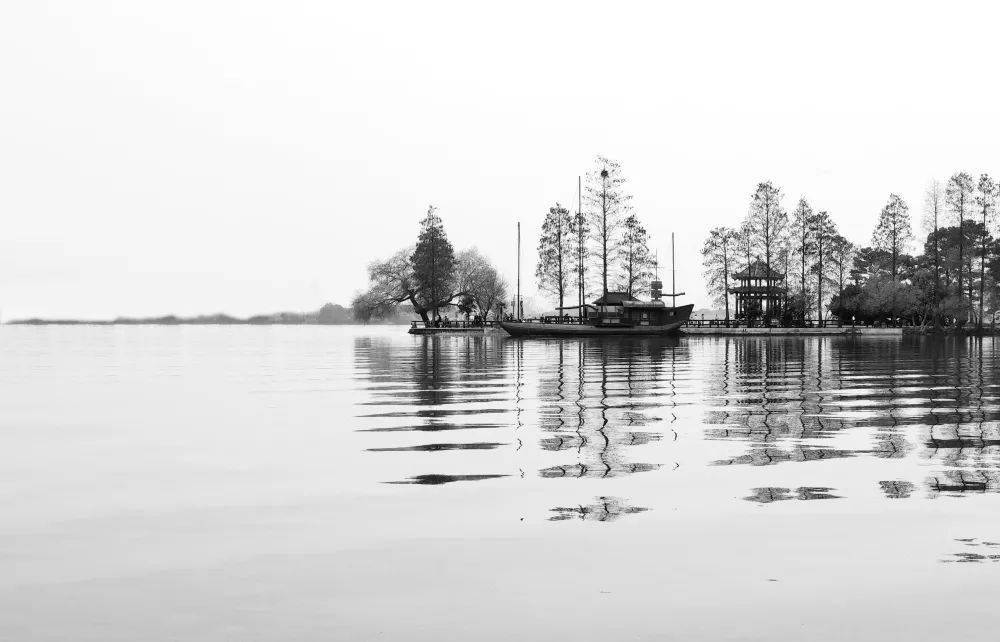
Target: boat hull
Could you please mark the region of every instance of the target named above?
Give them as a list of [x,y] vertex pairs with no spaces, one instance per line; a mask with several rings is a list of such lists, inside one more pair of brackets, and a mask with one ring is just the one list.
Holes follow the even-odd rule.
[[678,334],[682,325],[687,322],[693,309],[693,305],[686,305],[674,309],[674,313],[667,324],[621,327],[604,327],[593,325],[546,323],[528,321],[502,321],[498,324],[511,336],[567,337],[620,336],[661,336]]

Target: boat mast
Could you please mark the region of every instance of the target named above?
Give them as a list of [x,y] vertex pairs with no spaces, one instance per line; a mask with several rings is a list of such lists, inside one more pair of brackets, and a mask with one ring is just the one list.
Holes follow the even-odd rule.
[[672,307],[676,308],[676,281],[675,258],[674,232],[671,232],[671,261],[672,285],[671,289]]
[[516,308],[515,312],[517,320],[520,320],[522,307],[521,300],[521,231],[520,220],[517,223],[517,283]]

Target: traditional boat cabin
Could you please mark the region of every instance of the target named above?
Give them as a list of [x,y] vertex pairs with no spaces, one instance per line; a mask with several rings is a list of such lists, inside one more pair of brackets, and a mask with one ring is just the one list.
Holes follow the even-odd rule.
[[597,326],[639,326],[662,325],[669,323],[674,315],[674,309],[666,307],[663,301],[656,299],[649,301],[641,301],[625,292],[609,292],[598,299],[588,311],[588,321]]

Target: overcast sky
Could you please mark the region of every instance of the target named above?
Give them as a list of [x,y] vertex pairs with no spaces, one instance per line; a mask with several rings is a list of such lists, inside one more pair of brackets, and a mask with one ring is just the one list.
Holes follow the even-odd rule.
[[997,171],[1000,18],[989,3],[629,3],[505,3],[218,1],[181,2],[12,0],[0,4],[0,308],[4,319],[29,316],[100,317],[315,309],[325,301],[346,303],[365,283],[365,263],[412,242],[428,203],[437,205],[456,249],[475,245],[514,278],[515,221],[524,224],[526,294],[532,294],[535,234],[550,203],[575,200],[576,180],[599,153],[619,160],[661,258],[668,257],[670,231],[678,234],[678,285],[698,307],[706,304],[698,251],[709,227],[739,222],[756,182],[769,178],[784,189],[787,208],[805,193],[817,209],[827,209],[852,241],[867,242],[878,212],[891,191],[900,192],[918,213],[927,181],[957,171]]

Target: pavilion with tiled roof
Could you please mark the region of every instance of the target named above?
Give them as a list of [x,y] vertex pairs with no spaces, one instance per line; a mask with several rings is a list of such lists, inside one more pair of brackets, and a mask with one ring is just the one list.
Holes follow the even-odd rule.
[[735,296],[735,305],[736,319],[767,319],[780,317],[786,292],[785,275],[773,269],[769,270],[764,262],[757,258],[746,268],[731,275],[737,284],[728,291]]

